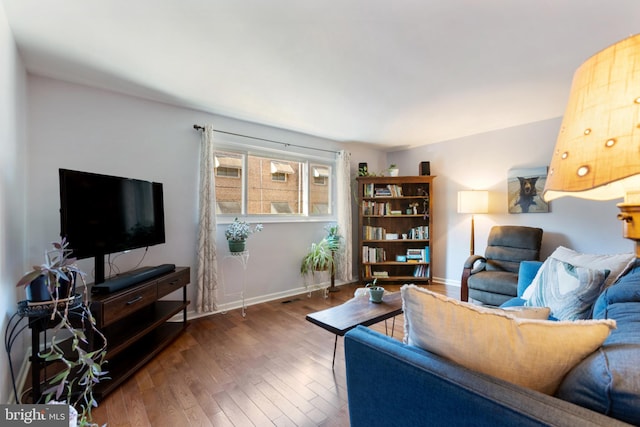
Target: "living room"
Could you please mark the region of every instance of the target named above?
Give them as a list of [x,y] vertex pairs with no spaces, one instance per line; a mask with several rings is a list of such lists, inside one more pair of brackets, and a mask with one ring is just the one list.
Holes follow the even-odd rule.
[[[597,202],[568,198],[552,201],[549,213],[509,214],[506,184],[509,169],[548,167],[559,129],[574,70],[592,54],[636,31],[637,4],[627,1],[612,7],[605,1],[591,2],[600,13],[611,8],[617,24],[606,22],[606,26],[617,27],[586,46],[575,46],[580,53],[562,78],[563,85],[553,88],[558,107],[546,115],[514,125],[407,147],[349,142],[258,123],[179,104],[155,100],[153,90],[149,98],[127,95],[129,82],[115,81],[112,88],[92,87],[66,78],[28,70],[13,34],[3,5],[0,9],[0,133],[1,160],[0,263],[2,329],[15,311],[16,302],[24,298],[23,291],[15,287],[16,280],[33,264],[40,263],[44,247],[59,236],[58,168],[68,168],[164,182],[167,244],[150,248],[143,261],[150,265],[168,263],[196,267],[198,163],[200,136],[191,125],[213,123],[218,129],[315,148],[350,151],[353,172],[359,162],[367,162],[371,171],[381,171],[394,162],[403,175],[417,175],[420,161],[429,161],[435,177],[433,242],[434,282],[459,287],[462,266],[469,252],[469,215],[456,213],[457,191],[480,188],[490,192],[489,214],[475,216],[476,251],[482,253],[491,225],[527,225],[544,228],[542,259],[560,245],[591,253],[632,252],[632,244],[622,236],[616,201]],[[251,264],[247,272],[249,285],[248,296],[256,302],[301,292],[304,281],[299,274],[299,262],[310,244],[322,236],[324,226],[335,221],[289,223],[265,220],[265,229],[250,240]],[[7,402],[11,394],[11,382],[7,370],[1,370],[0,401]],[[144,254],[140,249],[120,258],[122,270],[133,267]],[[288,242],[287,250],[273,251],[273,242]],[[475,118],[465,114],[457,118],[459,126]],[[510,89],[495,89],[494,97],[506,96]],[[195,302],[194,285],[189,286],[189,298]],[[91,261],[82,261],[86,271],[92,271]],[[218,242],[224,242],[223,227],[218,232]],[[8,366],[4,352],[0,364]],[[478,69],[477,74],[496,70]],[[572,2],[575,7],[584,7],[581,2]],[[70,65],[69,77],[75,73]]]

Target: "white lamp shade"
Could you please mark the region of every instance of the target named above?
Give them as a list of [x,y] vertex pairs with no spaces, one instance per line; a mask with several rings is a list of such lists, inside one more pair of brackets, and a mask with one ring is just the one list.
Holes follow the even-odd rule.
[[462,213],[475,214],[488,213],[488,191],[482,190],[466,190],[458,192],[458,207],[457,212]]
[[566,195],[595,200],[606,200],[620,198],[628,194],[630,189],[640,191],[640,34],[628,38],[598,53],[586,61],[575,73],[567,106],[553,155],[543,195],[544,200],[549,201]]

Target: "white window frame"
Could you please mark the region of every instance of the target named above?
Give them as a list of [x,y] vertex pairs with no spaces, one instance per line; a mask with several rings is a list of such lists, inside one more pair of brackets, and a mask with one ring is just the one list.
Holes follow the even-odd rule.
[[[317,222],[336,221],[335,196],[336,178],[336,159],[334,153],[323,153],[323,155],[312,155],[279,150],[270,150],[263,147],[255,147],[242,144],[219,142],[216,146],[216,150],[242,155],[241,181],[242,179],[241,214],[217,214],[218,223],[224,224],[232,222],[235,217],[241,216],[246,220],[266,223],[289,222]],[[302,200],[302,212],[298,214],[247,214],[248,193],[247,188],[247,165],[249,156],[271,158],[277,161],[287,160],[293,162],[298,162],[302,165],[300,172],[301,176]],[[313,184],[312,173],[312,166],[328,167],[330,171],[329,181],[328,214],[312,214],[309,199],[309,195]]]

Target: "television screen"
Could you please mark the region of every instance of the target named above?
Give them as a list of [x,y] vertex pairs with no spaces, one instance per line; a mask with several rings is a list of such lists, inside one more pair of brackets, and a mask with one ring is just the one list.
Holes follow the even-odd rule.
[[79,258],[97,257],[103,260],[106,254],[165,243],[165,234],[162,184],[139,180],[64,169],[60,169],[61,236],[66,238],[69,243],[69,248],[73,250],[72,256]]

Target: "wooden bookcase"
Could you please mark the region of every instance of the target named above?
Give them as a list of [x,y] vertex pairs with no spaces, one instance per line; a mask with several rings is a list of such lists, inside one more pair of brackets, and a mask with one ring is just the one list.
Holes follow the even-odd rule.
[[430,238],[433,234],[432,220],[433,192],[433,176],[406,176],[402,177],[357,177],[359,221],[358,239],[360,280],[363,285],[378,279],[378,284],[391,283],[404,283],[431,284],[432,272],[433,253],[431,249]]

